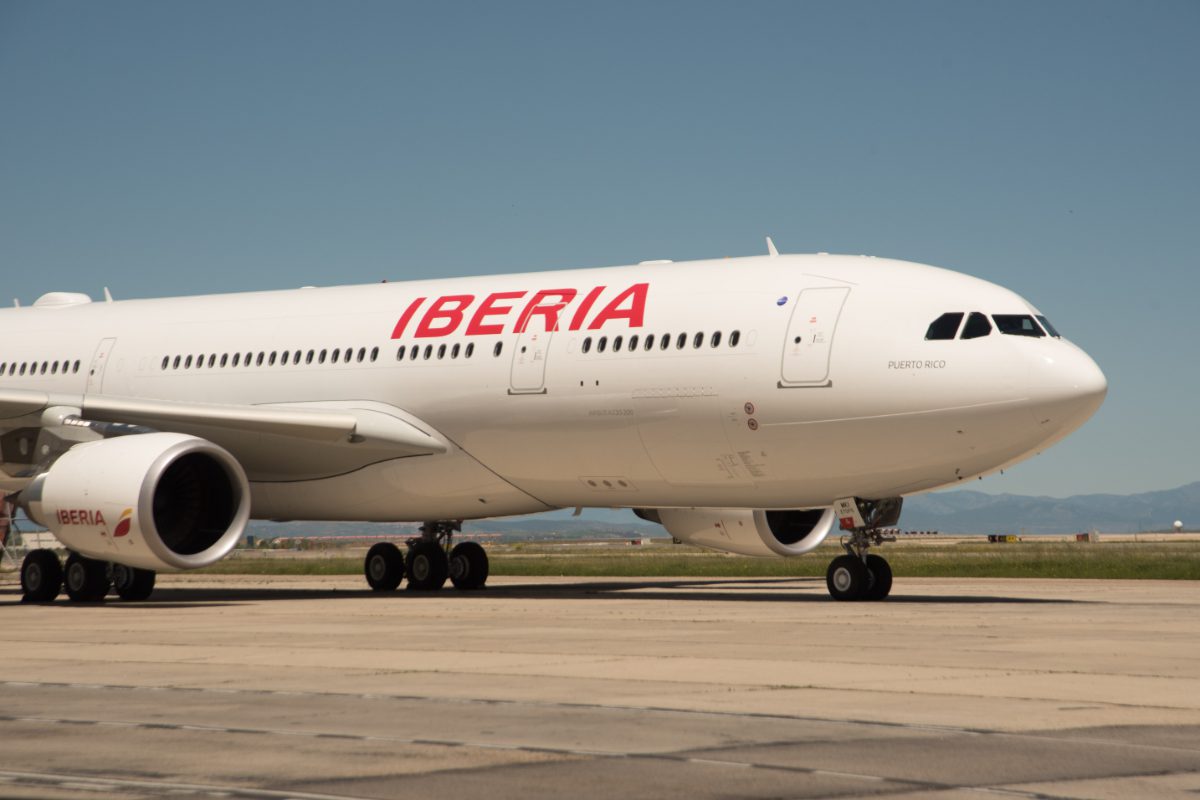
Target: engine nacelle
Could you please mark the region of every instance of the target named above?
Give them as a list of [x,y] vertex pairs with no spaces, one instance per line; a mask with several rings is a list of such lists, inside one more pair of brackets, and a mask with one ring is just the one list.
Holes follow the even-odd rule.
[[813,550],[824,540],[837,521],[833,509],[767,511],[747,509],[663,509],[636,510],[639,516],[660,523],[676,538],[686,543],[749,556],[797,556]]
[[33,520],[45,526],[68,548],[89,557],[145,569],[192,569],[210,565],[228,554],[242,534],[249,518],[250,496],[248,482],[240,465],[227,451],[201,438],[175,433],[144,433],[79,444],[67,451],[21,493],[19,501]]

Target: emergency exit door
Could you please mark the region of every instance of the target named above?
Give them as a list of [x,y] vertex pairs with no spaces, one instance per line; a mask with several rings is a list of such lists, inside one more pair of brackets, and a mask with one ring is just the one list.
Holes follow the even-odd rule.
[[784,345],[781,372],[781,386],[830,386],[830,361],[834,337],[839,317],[850,290],[848,287],[821,287],[802,290],[798,297],[789,325]]

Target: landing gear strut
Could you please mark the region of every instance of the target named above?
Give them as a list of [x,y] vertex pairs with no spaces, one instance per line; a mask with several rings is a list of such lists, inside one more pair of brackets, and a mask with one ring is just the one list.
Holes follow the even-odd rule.
[[403,578],[407,577],[409,591],[436,591],[442,589],[448,577],[457,589],[466,590],[482,588],[488,576],[489,568],[487,553],[475,542],[462,542],[452,547],[452,536],[461,530],[461,521],[427,521],[420,529],[420,535],[409,540],[407,556],[393,543],[380,543],[373,546],[368,553],[364,563],[364,572],[370,587],[376,591],[392,591],[398,588]]
[[866,500],[854,498],[839,501],[837,508],[843,529],[849,532],[840,542],[847,553],[834,559],[827,570],[827,588],[833,599],[841,601],[859,600],[876,601],[887,598],[892,586],[892,570],[884,558],[868,552],[870,547],[895,540],[894,536],[886,535],[880,530],[898,523],[903,498],[896,497],[879,500]]

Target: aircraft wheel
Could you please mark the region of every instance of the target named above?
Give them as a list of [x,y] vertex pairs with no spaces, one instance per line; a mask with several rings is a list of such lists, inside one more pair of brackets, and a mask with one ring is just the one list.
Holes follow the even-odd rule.
[[476,542],[460,542],[452,549],[449,559],[449,576],[456,589],[463,590],[472,590],[482,588],[486,582],[489,572],[489,561],[485,549]]
[[871,578],[868,588],[863,599],[873,601],[884,600],[891,591],[893,574],[889,564],[882,556],[870,554],[866,558],[865,565],[870,574]]
[[405,563],[403,555],[397,546],[391,543],[378,543],[371,547],[364,561],[364,573],[368,583],[374,591],[393,591],[399,586],[403,578],[405,569]]
[[154,571],[135,568],[120,564],[113,564],[111,571],[113,587],[122,601],[143,601],[148,599],[152,593],[155,585],[156,575]]
[[110,586],[106,562],[88,558],[72,553],[67,559],[65,573],[65,586],[69,599],[74,602],[101,602],[107,594]]
[[448,559],[443,547],[437,541],[423,540],[417,542],[410,548],[407,561],[408,589],[418,591],[433,591],[440,590],[448,577]]
[[859,600],[863,598],[870,582],[870,575],[866,567],[860,559],[849,555],[842,555],[832,561],[827,571],[827,588],[834,600],[845,601]]
[[62,590],[63,576],[62,566],[56,553],[47,549],[35,549],[26,555],[21,568],[21,586],[23,594],[22,598],[23,602],[49,602],[54,600]]

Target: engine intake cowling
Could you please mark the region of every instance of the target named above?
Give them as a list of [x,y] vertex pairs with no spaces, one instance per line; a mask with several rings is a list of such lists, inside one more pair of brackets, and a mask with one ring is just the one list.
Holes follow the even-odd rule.
[[243,532],[249,517],[250,490],[242,467],[227,451],[208,441],[193,436],[171,433],[145,433],[80,444],[67,451],[21,493],[20,502],[32,519],[48,528],[65,546],[83,555],[145,569],[193,569],[213,564],[230,552]]
[[661,524],[676,538],[686,543],[749,556],[795,556],[810,552],[824,540],[837,521],[833,509],[793,510],[770,511],[747,509],[663,509],[637,510],[638,515]]

